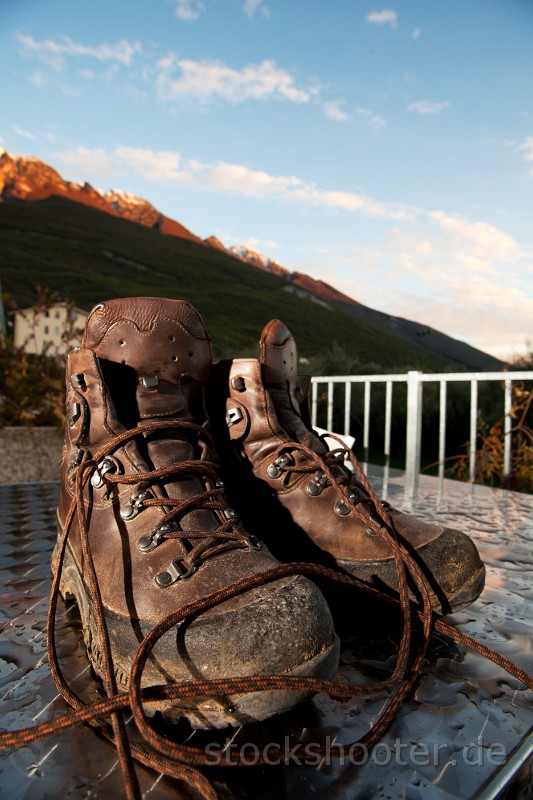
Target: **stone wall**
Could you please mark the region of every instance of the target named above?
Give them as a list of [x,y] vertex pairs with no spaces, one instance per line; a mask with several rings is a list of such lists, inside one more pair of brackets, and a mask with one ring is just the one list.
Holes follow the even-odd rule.
[[42,481],[59,480],[59,473],[63,433],[59,429],[38,427],[29,428],[13,427],[0,428],[0,483],[12,483]]

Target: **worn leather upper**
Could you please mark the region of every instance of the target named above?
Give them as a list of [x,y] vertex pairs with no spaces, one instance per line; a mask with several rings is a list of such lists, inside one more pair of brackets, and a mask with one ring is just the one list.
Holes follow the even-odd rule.
[[[150,421],[177,420],[207,425],[202,393],[211,365],[209,342],[198,313],[186,302],[154,298],[132,298],[98,304],[88,318],[83,347],[69,353],[66,373],[68,414],[62,465],[62,484],[58,510],[59,524],[63,523],[75,493],[74,479],[81,459],[92,458],[97,450],[126,430]],[[267,549],[238,548],[206,558],[194,575],[167,588],[156,587],[154,579],[176,557],[184,556],[199,540],[163,540],[151,553],[141,552],[137,542],[157,527],[168,507],[143,507],[134,519],[124,520],[119,512],[139,489],[147,488],[151,496],[185,500],[212,488],[212,481],[187,474],[145,484],[92,486],[88,481],[84,492],[91,547],[105,607],[117,615],[156,621],[179,605],[205,595],[244,576],[270,568],[277,563]],[[208,447],[196,434],[179,428],[130,438],[111,452],[121,473],[146,473],[170,464],[213,459]],[[210,533],[228,519],[222,512],[196,507],[177,517],[181,530]],[[239,596],[215,610],[220,615],[264,598],[299,579],[290,578]],[[83,573],[82,547],[75,516],[68,543]]]
[[[336,465],[332,470],[341,478],[335,486],[328,482],[317,496],[307,492],[308,485],[321,472],[320,459],[327,459],[328,447],[305,423],[301,416],[298,402],[297,353],[295,342],[287,327],[278,320],[273,320],[264,328],[260,341],[260,361],[253,359],[235,359],[220,367],[224,374],[217,391],[227,393],[226,410],[234,420],[240,415],[232,413],[238,408],[241,418],[232,423],[228,432],[233,448],[250,467],[256,479],[266,487],[272,506],[281,505],[289,515],[290,522],[321,550],[337,559],[371,562],[391,558],[391,548],[354,512],[344,515],[337,514],[334,507],[342,498],[342,486],[367,499],[357,505],[364,517],[378,519],[363,489],[344,467]],[[406,537],[413,547],[419,548],[437,539],[443,532],[442,526],[424,523],[390,508],[389,512],[398,533]],[[277,477],[272,477],[272,466],[280,454],[289,454],[289,467],[283,466]],[[286,447],[291,442],[301,443],[317,454],[316,462],[297,448]],[[285,535],[283,531],[272,530],[270,543]]]

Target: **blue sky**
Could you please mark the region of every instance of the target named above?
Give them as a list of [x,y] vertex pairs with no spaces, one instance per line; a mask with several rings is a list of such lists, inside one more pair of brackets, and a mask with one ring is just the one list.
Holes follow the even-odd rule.
[[520,352],[533,337],[533,1],[524,0],[244,0],[1,0],[0,57],[3,98],[0,109],[0,145],[13,154],[34,155],[48,162],[70,181],[89,181],[98,188],[121,188],[143,197],[202,237],[214,234],[228,246],[246,243],[287,267],[327,281],[366,305],[428,324],[499,356]]

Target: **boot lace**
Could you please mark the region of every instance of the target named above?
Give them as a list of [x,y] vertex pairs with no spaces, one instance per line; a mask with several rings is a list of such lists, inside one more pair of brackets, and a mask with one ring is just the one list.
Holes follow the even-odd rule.
[[[287,442],[277,450],[277,457],[274,463],[279,471],[282,485],[287,488],[294,476],[309,474],[314,476],[312,484],[307,486],[309,494],[319,494],[328,486],[334,486],[338,491],[341,503],[347,502],[346,509],[353,510],[366,524],[369,515],[377,525],[390,525],[391,521],[388,515],[381,513],[391,508],[388,502],[378,499],[353,453],[337,435],[329,433],[318,437],[327,447],[326,436],[337,441],[340,446],[321,454],[303,443],[295,441]],[[292,451],[299,452],[304,456],[304,460],[295,461],[291,455]],[[346,467],[346,458],[353,465],[353,472]],[[366,507],[367,515],[363,514],[360,507]]]
[[[96,729],[116,746],[124,778],[126,797],[138,800],[141,796],[134,765],[135,761],[183,782],[206,800],[217,800],[215,789],[200,768],[210,766],[209,754],[204,750],[164,738],[154,730],[143,709],[143,704],[155,700],[175,700],[178,704],[189,698],[224,695],[265,690],[324,692],[335,698],[344,699],[390,691],[389,699],[371,730],[355,743],[339,747],[339,754],[361,756],[381,738],[417,681],[432,632],[446,636],[491,660],[533,690],[533,677],[499,653],[445,623],[432,612],[427,589],[419,569],[399,541],[384,507],[371,488],[354,455],[345,449],[380,520],[379,524],[365,516],[365,523],[388,542],[392,550],[399,576],[399,599],[392,598],[341,571],[316,564],[296,563],[283,564],[242,579],[174,611],[156,624],[140,644],[132,666],[127,693],[118,693],[101,595],[92,557],[85,510],[84,488],[91,473],[101,458],[132,436],[159,428],[162,423],[152,423],[120,435],[77,468],[75,494],[58,540],[47,622],[47,645],[50,668],[58,690],[71,710],[53,719],[23,730],[0,733],[0,748],[20,747],[83,722]],[[305,575],[329,579],[368,594],[376,601],[400,606],[402,613],[402,631],[395,667],[386,679],[362,686],[340,681],[299,676],[275,675],[170,682],[163,685],[142,686],[143,671],[148,658],[158,640],[170,629],[242,593],[292,575]],[[55,625],[60,583],[66,547],[74,514],[78,520],[85,562],[85,575],[96,614],[100,647],[103,657],[106,700],[87,705],[72,690],[62,674],[55,645]],[[287,462],[287,471],[322,472],[356,514],[362,515],[359,504],[350,498],[350,478],[340,477],[341,452],[334,452],[322,456],[298,442],[283,445],[280,451],[299,451],[308,457],[309,465],[296,467]],[[205,532],[211,543],[207,549],[197,551],[199,557],[209,557],[220,545],[247,546],[245,534],[237,535],[229,520],[214,531]],[[178,473],[176,464],[148,473],[105,477],[112,483],[149,483]],[[195,497],[196,506],[217,510],[224,505],[215,488]],[[124,715],[130,709],[143,742],[130,741],[124,723]],[[169,504],[167,497],[156,501],[170,510],[168,519],[173,520],[191,506]],[[421,608],[409,601],[407,579],[409,574],[420,592]],[[412,623],[413,614],[421,621],[421,632],[414,634]],[[201,461],[202,474],[216,467]],[[276,754],[270,749],[269,760]]]
[[[82,473],[97,471],[110,488],[115,485],[136,485],[136,491],[130,501],[135,503],[136,514],[144,508],[157,507],[164,512],[151,534],[145,538],[144,548],[147,553],[162,541],[179,541],[181,553],[177,560],[181,564],[180,577],[185,578],[193,574],[204,560],[225,551],[237,548],[258,548],[258,541],[241,528],[236,514],[228,506],[223,497],[224,487],[219,477],[219,469],[216,463],[203,458],[174,463],[151,471],[128,474],[101,470],[101,465],[116,448],[128,440],[137,436],[175,429],[187,430],[206,440],[211,453],[214,449],[214,444],[207,429],[197,424],[184,421],[159,421],[146,424],[120,434],[81,465]],[[188,498],[173,498],[169,496],[151,496],[150,487],[155,483],[162,484],[166,479],[196,476],[202,481],[211,483],[211,487]],[[183,530],[178,523],[188,512],[209,509],[224,518],[216,529],[205,530]]]

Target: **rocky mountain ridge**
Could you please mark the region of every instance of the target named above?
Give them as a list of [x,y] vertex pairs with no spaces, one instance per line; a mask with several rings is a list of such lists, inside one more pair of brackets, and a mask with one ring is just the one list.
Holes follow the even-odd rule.
[[503,362],[425,324],[390,315],[371,308],[344,294],[325,282],[296,271],[291,271],[252,248],[241,246],[228,248],[214,236],[204,240],[193,233],[180,223],[165,216],[147,201],[125,191],[115,190],[100,191],[87,182],[78,184],[67,181],[54,169],[39,159],[11,155],[0,147],[0,203],[20,203],[26,201],[42,200],[57,196],[130,221],[164,234],[199,244],[208,251],[219,251],[259,270],[273,274],[284,281],[283,291],[326,308],[342,310],[393,335],[409,341],[417,347],[446,359],[459,362],[472,369],[500,369]]
[[41,160],[33,157],[14,156],[4,150],[0,150],[0,201],[7,202],[41,200],[53,195],[60,196],[122,218],[156,229],[165,234],[178,236],[198,242],[202,240],[178,222],[165,216],[147,201],[132,194],[121,190],[111,189],[104,191],[94,188],[89,182],[75,183],[65,180],[57,171]]
[[157,230],[164,234],[176,236],[217,248],[256,268],[261,269],[284,278],[294,287],[290,290],[310,299],[317,299],[323,303],[341,303],[356,306],[361,304],[327,284],[297,271],[291,271],[253,248],[242,245],[227,248],[215,235],[203,240],[178,222],[165,216],[146,200],[126,191],[115,189],[101,190],[94,187],[89,182],[79,183],[68,182],[53,168],[39,158],[13,155],[0,148],[0,201],[8,202],[42,200],[54,195],[63,197]]

